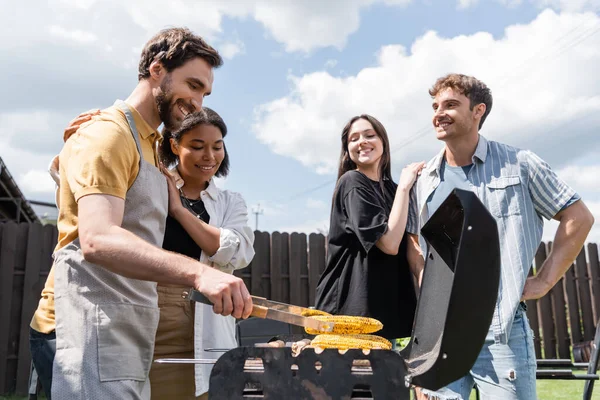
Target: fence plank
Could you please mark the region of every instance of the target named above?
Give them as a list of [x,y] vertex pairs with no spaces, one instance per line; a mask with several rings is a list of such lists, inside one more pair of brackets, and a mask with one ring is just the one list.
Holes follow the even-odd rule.
[[282,247],[281,251],[282,267],[282,286],[281,290],[283,295],[284,303],[291,303],[290,286],[290,245],[289,247],[290,233],[282,233]]
[[325,237],[321,234],[311,233],[309,236],[309,266],[308,264],[309,272],[309,306],[315,306],[315,297],[317,285],[321,274],[325,267]]
[[579,304],[579,299],[577,291],[577,287],[575,273],[575,268],[573,264],[567,271],[565,275],[565,292],[566,292],[570,326],[572,343],[579,343],[583,341]]
[[291,276],[290,276],[292,268],[290,264],[291,250],[291,235],[287,233],[281,233],[281,242],[283,247],[281,250],[281,280],[280,287],[281,301],[285,303],[290,303],[291,291]]
[[575,265],[578,288],[583,325],[583,331],[584,341],[593,340],[595,334],[595,330],[592,306],[591,294],[589,277],[587,271],[587,265],[585,252],[583,248],[582,248],[575,261]]
[[303,280],[302,277],[302,273],[306,268],[307,255],[306,246],[306,234],[292,233],[290,237],[290,303],[296,305],[305,306],[309,304],[303,304],[302,287]]
[[[556,358],[556,344],[554,323],[552,309],[552,304],[551,295],[547,294],[547,295],[538,300],[538,313],[540,318],[542,329],[542,341],[544,353],[544,358],[548,359],[552,359]],[[536,254],[535,258],[536,272],[540,269],[546,257],[546,251],[545,244],[541,243]]]
[[269,281],[270,263],[270,238],[268,232],[258,232],[255,236],[255,256],[252,262],[251,277],[251,284],[250,291],[252,295],[265,297],[269,298],[271,290]]
[[8,329],[4,328],[0,330],[0,394],[9,392],[9,386],[10,382],[7,382],[9,347],[9,334],[12,300],[14,268],[16,253],[17,225],[11,222],[0,225],[0,321],[8,322]]
[[282,249],[284,248],[282,235],[278,232],[274,232],[271,236],[271,266],[270,270],[271,274],[271,295],[270,299],[277,301],[285,302],[283,292],[284,284],[282,274],[282,268],[284,264]]
[[[27,240],[28,223],[17,224],[8,223],[4,225],[2,247],[0,251],[0,273],[2,277],[2,292],[0,296],[3,300],[0,306],[1,312],[9,315],[6,319],[0,319],[4,325],[0,332],[0,394],[14,391],[16,382],[18,355],[18,349],[21,333],[20,329],[24,273],[25,267],[25,248]],[[8,297],[7,304],[2,303]],[[25,340],[29,340],[27,335]]]
[[23,287],[23,301],[21,311],[20,335],[17,370],[16,394],[21,395],[27,394],[28,390],[28,383],[31,366],[31,358],[29,350],[28,335],[30,322],[40,297],[40,292],[37,291],[39,284],[40,271],[44,256],[44,251],[48,251],[44,243],[44,233],[42,224],[35,223],[29,225],[29,230],[27,239],[24,282]]
[[46,278],[52,266],[53,261],[52,256],[53,251],[56,245],[55,236],[57,230],[54,225],[47,224],[43,226],[43,246],[42,257],[40,267],[40,272],[38,281],[38,285],[37,290],[40,294],[45,284]]
[[[18,370],[21,363],[21,356],[29,358],[28,349],[28,325],[31,319],[31,311],[29,314],[29,318],[27,318],[27,312],[24,316],[22,311],[24,306],[25,281],[27,270],[27,250],[29,233],[36,224],[39,228],[39,224],[20,223],[17,230],[17,255],[14,273],[15,277],[13,281],[13,306],[11,319],[13,321],[10,328],[10,334],[12,347],[13,371],[15,390],[19,393],[23,393],[22,388],[18,380],[23,373]],[[21,349],[22,345],[24,349],[22,353]],[[39,299],[39,292],[36,297]],[[26,376],[29,373],[25,372]]]
[[301,261],[300,265],[301,279],[301,301],[300,305],[306,307],[310,305],[309,279],[308,260],[308,253],[307,249],[308,241],[306,233],[302,233],[298,236],[300,236],[301,246],[302,250],[300,252]]
[[566,359],[570,358],[570,341],[567,324],[565,295],[564,282],[564,278],[557,283],[551,291],[556,334],[557,336],[558,357],[562,359]]
[[38,285],[36,289],[39,296],[45,285],[47,277],[51,268],[53,264],[53,259],[52,255],[57,243],[57,239],[58,233],[57,229],[55,225],[48,224],[43,226],[44,243],[43,244],[44,248],[42,260],[40,267],[40,275],[38,281]]
[[[537,304],[537,300],[526,300],[527,308],[527,312],[526,312],[534,337],[534,345],[536,357],[537,359],[541,358],[541,347],[540,330],[538,313]],[[528,276],[534,276],[534,268],[530,268]]]
[[238,277],[242,279],[249,291],[251,287],[251,262],[246,268],[234,270],[233,274]]
[[594,324],[598,324],[598,321],[600,317],[600,268],[600,262],[598,254],[598,248],[596,243],[588,243],[587,248],[587,253],[589,261],[588,267],[588,271],[591,281],[591,285],[594,310]]

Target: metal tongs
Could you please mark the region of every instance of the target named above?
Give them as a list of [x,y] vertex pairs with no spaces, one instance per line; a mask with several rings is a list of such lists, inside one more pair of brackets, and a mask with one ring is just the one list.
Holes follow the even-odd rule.
[[[304,316],[306,313],[311,311],[311,309],[268,300],[264,298],[256,296],[252,296],[253,308],[250,315],[255,317],[280,321],[289,324],[310,328],[317,331],[325,333],[333,331],[334,323],[330,322],[323,322],[316,319]],[[182,298],[213,306],[208,298],[198,291],[193,288],[188,291],[183,292]]]

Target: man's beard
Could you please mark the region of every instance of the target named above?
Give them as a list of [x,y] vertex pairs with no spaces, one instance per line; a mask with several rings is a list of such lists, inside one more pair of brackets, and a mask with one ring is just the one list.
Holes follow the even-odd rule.
[[172,101],[173,97],[171,91],[171,78],[168,74],[160,85],[161,93],[156,96],[155,100],[157,105],[159,116],[164,125],[168,129],[176,129],[178,123],[173,116],[173,105]]

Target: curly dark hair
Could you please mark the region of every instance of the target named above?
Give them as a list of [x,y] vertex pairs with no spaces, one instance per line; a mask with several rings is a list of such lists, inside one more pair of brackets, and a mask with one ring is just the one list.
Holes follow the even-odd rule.
[[480,121],[479,129],[481,129],[485,120],[491,111],[493,102],[491,91],[483,82],[471,76],[460,74],[452,73],[438,79],[429,91],[430,96],[433,98],[441,91],[450,88],[457,91],[468,98],[470,101],[470,109],[472,110],[477,105],[483,103],[487,107]]
[[[178,156],[172,152],[170,139],[174,139],[175,143],[179,143],[183,135],[200,125],[211,125],[217,127],[220,131],[224,139],[227,133],[227,127],[225,123],[218,113],[208,107],[204,107],[198,111],[187,115],[182,122],[179,128],[175,130],[164,129],[162,133],[162,140],[159,147],[159,160],[166,166],[175,165],[178,161]],[[217,177],[226,177],[229,172],[230,165],[228,153],[224,143],[223,142],[224,157],[215,175]]]
[[149,69],[152,62],[156,61],[160,61],[166,70],[170,72],[186,63],[188,61],[198,57],[203,59],[214,68],[220,67],[223,63],[223,61],[217,50],[207,44],[203,38],[196,35],[186,28],[171,28],[162,30],[147,42],[142,51],[138,69],[138,80],[147,79],[150,75]]

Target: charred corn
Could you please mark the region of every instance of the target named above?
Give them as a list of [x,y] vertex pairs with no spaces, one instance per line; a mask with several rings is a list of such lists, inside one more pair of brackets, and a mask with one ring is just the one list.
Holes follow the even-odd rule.
[[328,313],[327,312],[315,309],[305,309],[307,310],[303,311],[301,315],[305,317],[320,316],[328,316],[332,315]]
[[333,334],[322,334],[315,337],[311,342],[311,346],[323,348],[350,349],[381,349],[390,350],[392,346],[391,342],[384,338],[376,335],[360,334],[339,335]]
[[[375,319],[367,317],[349,316],[338,315],[328,316],[318,316],[320,315],[311,317],[323,322],[334,324],[333,329],[330,333],[333,334],[367,334],[376,332],[382,329],[383,325],[381,322]],[[306,333],[314,335],[323,333],[310,328],[305,328]]]

